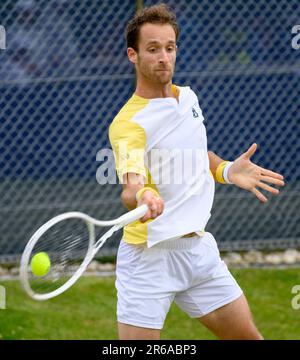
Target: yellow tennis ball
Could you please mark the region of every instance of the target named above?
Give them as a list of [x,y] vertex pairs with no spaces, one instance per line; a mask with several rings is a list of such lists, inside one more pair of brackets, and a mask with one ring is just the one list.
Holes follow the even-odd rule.
[[32,273],[37,276],[42,276],[46,275],[49,271],[51,266],[51,262],[49,257],[47,253],[45,252],[39,252],[32,257],[31,264],[30,263],[31,267]]

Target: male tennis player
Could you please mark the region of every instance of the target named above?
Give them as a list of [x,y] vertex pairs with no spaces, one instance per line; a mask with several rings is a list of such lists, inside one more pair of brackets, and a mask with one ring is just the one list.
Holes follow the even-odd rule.
[[[213,201],[215,182],[230,183],[250,191],[262,202],[268,201],[258,187],[276,195],[279,191],[266,183],[283,186],[283,176],[253,164],[250,159],[257,149],[256,143],[233,162],[224,161],[214,153],[207,150],[207,141],[203,118],[196,94],[188,87],[177,86],[172,83],[177,51],[176,43],[179,31],[175,16],[164,4],[144,9],[128,23],[126,31],[128,59],[135,65],[137,80],[135,93],[120,111],[110,126],[109,134],[116,161],[117,172],[123,187],[121,198],[126,208],[131,209],[146,203],[150,209],[143,218],[125,228],[118,252],[116,285],[118,293],[117,315],[119,339],[158,339],[172,301],[191,317],[197,319],[221,339],[259,339],[263,338],[255,327],[245,296],[237,283],[220,257],[217,245],[213,235],[205,231]],[[165,177],[160,174],[167,169],[171,181],[164,181]],[[183,158],[182,172],[178,165]]]

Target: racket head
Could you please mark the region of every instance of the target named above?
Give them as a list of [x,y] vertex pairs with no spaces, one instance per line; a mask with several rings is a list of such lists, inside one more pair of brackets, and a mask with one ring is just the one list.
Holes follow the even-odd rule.
[[[108,221],[97,220],[81,212],[71,212],[62,214],[55,217],[47,222],[34,233],[24,249],[21,259],[20,270],[20,281],[25,291],[35,300],[46,300],[54,297],[64,292],[74,284],[84,272],[95,255],[112,234],[126,225],[144,216],[148,209],[147,205],[143,205],[115,219]],[[51,265],[46,272],[37,274],[35,267],[32,266],[32,260],[34,256],[43,253],[49,260]],[[95,242],[95,227],[112,227]]]
[[[69,212],[58,216],[50,220],[38,229],[32,236],[26,246],[22,255],[20,267],[20,280],[23,287],[29,296],[36,300],[46,300],[54,297],[65,291],[75,283],[85,270],[87,266],[94,256],[95,230],[95,226],[85,214],[77,212]],[[51,264],[45,264],[48,260]],[[48,270],[46,265],[50,265]]]

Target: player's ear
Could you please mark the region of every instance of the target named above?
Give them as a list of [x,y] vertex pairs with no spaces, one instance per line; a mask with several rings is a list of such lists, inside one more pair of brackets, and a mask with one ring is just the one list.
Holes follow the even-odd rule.
[[138,63],[137,62],[137,53],[133,48],[129,47],[128,49],[127,47],[127,51],[128,59],[134,64]]

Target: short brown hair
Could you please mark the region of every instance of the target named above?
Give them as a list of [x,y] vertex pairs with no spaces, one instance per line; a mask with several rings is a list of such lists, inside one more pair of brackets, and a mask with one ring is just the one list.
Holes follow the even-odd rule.
[[138,51],[138,44],[140,29],[142,25],[146,23],[159,24],[170,24],[174,29],[177,41],[179,34],[179,27],[176,20],[176,15],[171,11],[167,5],[162,3],[162,4],[157,5],[145,8],[136,14],[128,23],[126,29],[126,35],[127,47],[131,47],[136,51]]

